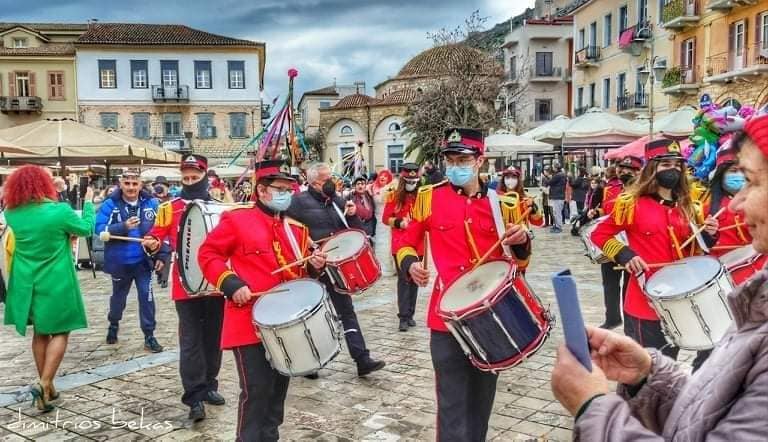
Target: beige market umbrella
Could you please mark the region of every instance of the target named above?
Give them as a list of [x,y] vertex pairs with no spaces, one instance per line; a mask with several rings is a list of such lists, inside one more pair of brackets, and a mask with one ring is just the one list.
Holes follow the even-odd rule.
[[550,121],[522,134],[521,136],[527,138],[539,141],[557,141],[561,140],[564,130],[570,125],[571,119],[563,114]]
[[124,135],[113,131],[109,131],[83,124],[70,119],[47,119],[0,130],[0,138],[5,139],[31,153],[3,153],[1,157],[15,163],[28,162],[40,162],[44,163],[59,162],[62,166],[95,164],[102,162],[106,165],[117,164],[137,164],[147,161],[158,163],[174,163],[180,161],[180,155],[166,150],[149,142]]
[[170,181],[181,181],[181,174],[178,168],[152,167],[150,168],[142,169],[140,176],[143,181],[152,181],[158,176],[162,176],[166,177]]
[[693,131],[693,120],[698,111],[693,106],[684,106],[662,117],[655,120],[653,126],[654,133],[662,133],[669,136],[678,137],[683,137],[690,136]]
[[3,140],[5,139],[0,138],[0,152],[5,153],[33,154],[34,156],[34,152],[24,149],[9,141]]
[[209,170],[215,171],[217,175],[221,178],[240,178],[246,172],[246,168],[241,166],[235,165],[230,165],[222,164],[213,167]]
[[550,144],[542,142],[523,136],[516,135],[503,131],[491,135],[485,138],[485,156],[490,157],[510,157],[515,156],[519,153],[529,153],[552,152],[553,146]]

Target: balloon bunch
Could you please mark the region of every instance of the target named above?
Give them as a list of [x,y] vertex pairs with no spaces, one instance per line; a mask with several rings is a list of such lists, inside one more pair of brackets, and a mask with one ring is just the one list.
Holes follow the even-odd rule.
[[730,137],[733,132],[741,130],[744,126],[745,120],[755,113],[754,107],[743,106],[738,110],[732,106],[728,106],[720,108],[714,104],[710,104],[701,109],[693,119],[694,129],[690,138],[692,145],[686,152],[688,165],[693,168],[695,177],[704,181],[708,179],[711,172],[715,169],[717,152]]

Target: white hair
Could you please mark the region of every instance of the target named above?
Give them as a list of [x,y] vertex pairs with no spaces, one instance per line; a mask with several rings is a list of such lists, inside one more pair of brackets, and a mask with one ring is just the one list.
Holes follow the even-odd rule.
[[321,162],[315,163],[309,166],[306,171],[307,183],[314,183],[318,178],[321,171],[326,170],[330,170],[330,165],[326,163]]

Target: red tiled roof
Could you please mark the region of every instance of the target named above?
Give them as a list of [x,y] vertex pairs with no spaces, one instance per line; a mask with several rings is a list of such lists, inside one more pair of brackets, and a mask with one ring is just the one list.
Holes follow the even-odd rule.
[[417,94],[416,90],[410,89],[399,89],[388,94],[382,97],[375,105],[396,105],[409,104],[416,100]]
[[482,51],[463,44],[448,44],[438,46],[425,50],[406,63],[394,79],[401,79],[450,75],[460,70],[468,63],[480,63],[485,71],[490,75],[500,75],[498,64]]
[[75,55],[75,48],[73,44],[69,43],[64,43],[60,44],[45,44],[37,47],[17,48],[10,48],[0,47],[0,56],[56,56]]
[[373,97],[358,93],[347,96],[343,98],[333,106],[329,109],[345,109],[363,106],[368,105],[374,105],[380,101]]
[[336,87],[332,85],[333,86],[328,86],[318,89],[310,91],[304,92],[303,96],[304,95],[329,95],[338,96],[338,92],[336,91]]
[[88,45],[94,44],[115,45],[159,45],[192,46],[228,46],[251,47],[262,47],[263,43],[227,37],[198,30],[182,25],[154,24],[122,23],[98,23],[93,25],[77,40],[77,44]]

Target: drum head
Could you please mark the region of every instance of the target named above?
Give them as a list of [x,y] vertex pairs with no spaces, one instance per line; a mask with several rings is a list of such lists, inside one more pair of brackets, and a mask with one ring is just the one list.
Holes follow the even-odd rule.
[[498,260],[486,263],[475,269],[467,272],[462,275],[450,285],[443,295],[440,303],[439,310],[446,312],[450,312],[463,310],[494,294],[499,287],[512,270],[512,264],[506,261]]
[[717,259],[707,256],[698,256],[682,259],[678,264],[670,265],[659,270],[651,276],[644,289],[648,295],[658,298],[675,297],[693,292],[715,278],[722,269],[722,265]]
[[756,259],[759,254],[758,253],[751,244],[746,246],[735,249],[723,255],[718,259],[729,269],[740,264],[751,262]]
[[208,232],[205,216],[205,207],[202,202],[196,201],[188,204],[183,214],[179,225],[179,229],[177,241],[177,256],[178,260],[177,265],[182,283],[186,291],[191,293],[195,293],[205,288],[206,282],[197,262],[198,250]]
[[[342,261],[355,255],[362,249],[368,240],[366,236],[363,232],[356,230],[348,230],[337,233],[322,245],[321,251],[328,253],[327,261],[332,262]],[[335,249],[328,252],[326,252],[331,249]]]
[[281,292],[267,294],[260,297],[253,307],[252,315],[253,321],[262,326],[279,326],[301,318],[320,304],[325,295],[325,290],[322,284],[310,279],[298,279],[275,286],[271,291],[281,290]]

